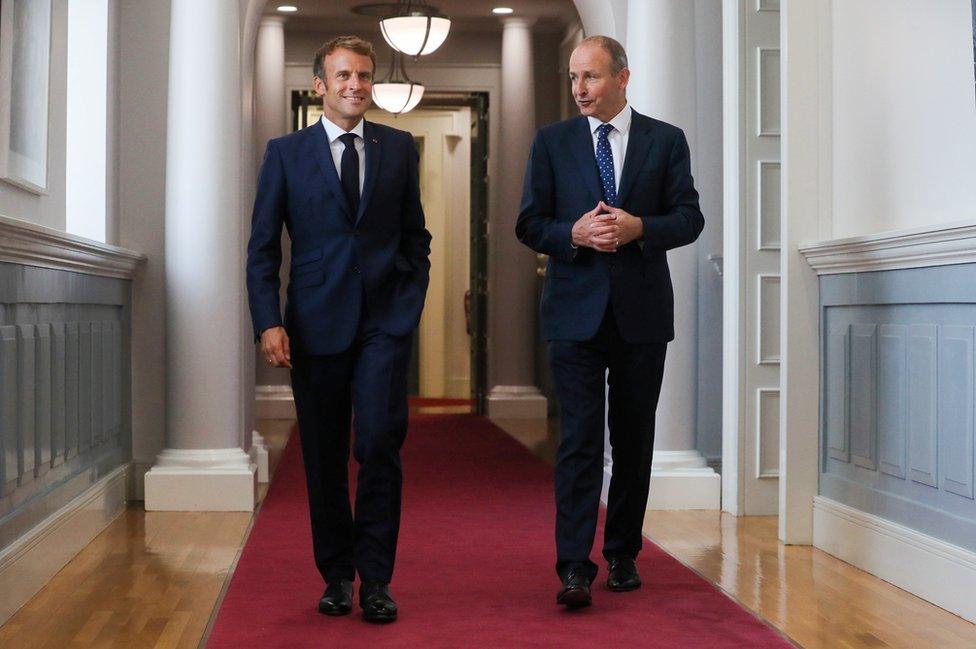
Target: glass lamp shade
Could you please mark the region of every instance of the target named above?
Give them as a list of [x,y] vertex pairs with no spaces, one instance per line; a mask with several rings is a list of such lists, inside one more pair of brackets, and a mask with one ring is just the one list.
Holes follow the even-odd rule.
[[394,114],[401,114],[411,111],[420,101],[424,92],[424,86],[418,83],[400,82],[386,82],[373,84],[373,100],[380,108]]
[[[404,54],[411,56],[425,55],[434,51],[444,42],[448,35],[451,23],[448,18],[435,16],[429,17],[425,15],[406,15],[386,18],[380,21],[382,35],[391,48]],[[430,32],[427,36],[428,20],[430,21]]]

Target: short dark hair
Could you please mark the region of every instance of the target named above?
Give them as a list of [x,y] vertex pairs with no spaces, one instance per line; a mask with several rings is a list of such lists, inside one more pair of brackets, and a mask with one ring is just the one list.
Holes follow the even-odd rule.
[[601,35],[595,35],[583,39],[578,47],[583,45],[590,44],[600,47],[606,51],[611,57],[611,72],[615,75],[628,66],[627,56],[624,47],[616,40],[610,37]]
[[349,35],[334,38],[321,46],[315,54],[313,62],[313,75],[324,80],[324,58],[333,52],[337,49],[346,49],[361,55],[368,56],[371,60],[374,73],[376,66],[376,56],[372,44],[368,41],[357,36]]

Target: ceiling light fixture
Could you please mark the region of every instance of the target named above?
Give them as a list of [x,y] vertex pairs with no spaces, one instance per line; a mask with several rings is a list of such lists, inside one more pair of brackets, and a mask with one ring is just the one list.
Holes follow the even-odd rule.
[[425,87],[421,84],[410,80],[406,73],[403,62],[403,55],[399,52],[392,52],[390,71],[384,79],[373,84],[372,92],[374,102],[382,109],[396,115],[402,114],[410,111],[421,101]]
[[388,45],[398,52],[415,57],[433,52],[443,43],[449,33],[451,22],[447,16],[442,14],[435,8],[428,5],[425,0],[399,0],[393,13],[380,21],[381,32]]
[[492,13],[498,15],[506,15],[514,13],[514,9],[509,7],[497,7],[492,9]]
[[282,5],[277,7],[277,11],[284,13],[294,13],[298,11],[298,7],[291,5]]

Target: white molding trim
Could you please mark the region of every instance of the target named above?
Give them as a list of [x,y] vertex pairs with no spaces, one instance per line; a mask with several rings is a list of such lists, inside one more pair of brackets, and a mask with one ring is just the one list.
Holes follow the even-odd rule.
[[148,259],[145,255],[115,246],[98,242],[50,228],[16,219],[0,214],[0,262],[13,263],[115,278],[132,279],[138,267]]
[[[654,451],[647,510],[719,510],[721,505],[722,485],[721,476],[708,466],[707,460],[696,449],[679,451]],[[609,486],[613,469],[612,462],[605,461],[601,501],[607,505]]]
[[976,262],[976,220],[966,220],[953,223],[890,231],[862,236],[829,240],[800,245],[799,249],[818,275],[822,275],[926,267]]
[[252,432],[252,445],[250,450],[251,462],[256,466],[258,483],[265,484],[269,482],[269,451],[263,436],[256,430]]
[[546,419],[548,414],[548,402],[537,386],[499,385],[492,388],[487,397],[487,409],[489,418]]
[[296,419],[297,417],[291,385],[256,385],[255,390],[255,409],[254,416],[258,419]]
[[257,470],[250,460],[250,456],[241,449],[234,447],[223,449],[164,449],[157,457],[157,462],[145,476],[145,510],[150,511],[253,511],[256,502]]
[[824,551],[972,622],[976,622],[976,601],[973,597],[973,586],[976,582],[976,553],[961,548],[876,516],[818,495],[814,500],[814,546]]
[[130,466],[124,465],[111,472],[36,526],[21,538],[0,553],[0,625],[4,624],[12,615],[32,597],[66,564],[125,509],[125,498]]

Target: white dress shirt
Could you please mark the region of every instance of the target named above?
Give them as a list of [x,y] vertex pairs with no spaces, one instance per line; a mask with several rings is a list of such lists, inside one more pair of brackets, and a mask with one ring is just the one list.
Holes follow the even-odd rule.
[[[337,173],[341,182],[341,159],[345,146],[339,138],[347,132],[322,115],[320,120],[326,132],[330,145],[330,149]],[[364,184],[365,163],[364,121],[362,118],[355,127],[348,132],[357,135],[355,142],[355,147],[358,154],[359,164],[359,191],[361,197]]]
[[[629,132],[632,116],[632,108],[626,103],[624,108],[607,123],[614,126],[608,135],[613,161],[615,188],[619,193],[620,180],[629,137]],[[597,128],[604,123],[592,116],[588,116],[589,125],[591,130],[594,152],[596,153],[598,138]]]

